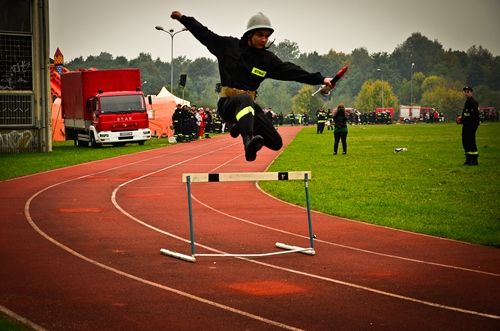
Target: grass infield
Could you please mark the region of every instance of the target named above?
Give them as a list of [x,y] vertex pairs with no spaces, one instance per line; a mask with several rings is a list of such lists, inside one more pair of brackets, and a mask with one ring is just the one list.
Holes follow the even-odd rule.
[[[333,131],[316,134],[316,128],[311,126],[305,128],[271,166],[268,171],[312,170],[312,180],[309,188],[312,209],[356,220],[416,232],[486,245],[500,247],[500,215],[498,206],[500,197],[500,123],[483,123],[477,131],[477,142],[479,153],[479,166],[463,166],[464,158],[461,142],[461,125],[443,124],[349,126],[347,155],[341,155],[341,145],[338,155],[333,155]],[[259,185],[271,194],[298,205],[304,205],[303,186],[300,182],[264,182]],[[408,148],[406,152],[395,153],[394,149],[400,147]]]
[[[342,155],[333,155],[333,132],[328,130],[318,136],[314,126],[305,127],[296,138],[271,166],[269,171],[311,170],[313,179],[310,184],[311,206],[314,210],[375,224],[491,246],[500,247],[500,215],[498,205],[500,197],[500,123],[483,123],[477,131],[477,143],[479,151],[479,167],[463,166],[464,157],[461,145],[461,126],[451,124],[388,125],[349,126],[348,143],[348,155]],[[130,144],[123,147],[75,148],[71,142],[55,143],[53,153],[3,154],[0,158],[0,180],[95,160],[156,148],[169,146],[166,139],[153,139],[142,146]],[[303,184],[299,181],[284,182],[261,182],[261,187],[270,193],[297,205],[304,205]],[[407,147],[407,152],[395,153],[394,148]]]

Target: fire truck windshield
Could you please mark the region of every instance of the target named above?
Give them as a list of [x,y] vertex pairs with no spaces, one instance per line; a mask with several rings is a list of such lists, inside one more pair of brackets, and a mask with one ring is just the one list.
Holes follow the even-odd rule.
[[142,112],[146,111],[144,99],[142,95],[137,94],[135,95],[126,95],[108,96],[104,96],[100,98],[100,107],[101,113],[121,113]]

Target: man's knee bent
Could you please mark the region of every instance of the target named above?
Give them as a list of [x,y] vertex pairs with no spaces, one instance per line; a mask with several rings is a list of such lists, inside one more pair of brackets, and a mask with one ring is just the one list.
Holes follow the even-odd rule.
[[272,150],[276,151],[280,150],[283,146],[283,142],[281,136],[278,136],[278,137],[271,139],[265,142],[265,146]]

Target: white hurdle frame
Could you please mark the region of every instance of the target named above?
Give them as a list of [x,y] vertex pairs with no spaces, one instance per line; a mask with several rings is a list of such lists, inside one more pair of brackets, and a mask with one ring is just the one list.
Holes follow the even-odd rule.
[[[182,182],[186,182],[187,190],[191,254],[191,256],[166,249],[160,249],[161,254],[173,257],[190,262],[196,262],[196,256],[229,257],[259,257],[283,254],[292,253],[301,253],[309,255],[315,255],[314,242],[314,235],[312,227],[312,223],[309,194],[308,185],[311,175],[311,171],[291,171],[287,172],[253,172],[231,173],[188,173],[182,175]],[[294,180],[303,180],[304,184],[306,199],[309,239],[310,247],[302,247],[276,242],[275,246],[284,250],[269,253],[247,254],[231,254],[225,253],[203,254],[197,254],[195,250],[194,227],[192,204],[191,183],[196,182],[222,182],[251,181]]]

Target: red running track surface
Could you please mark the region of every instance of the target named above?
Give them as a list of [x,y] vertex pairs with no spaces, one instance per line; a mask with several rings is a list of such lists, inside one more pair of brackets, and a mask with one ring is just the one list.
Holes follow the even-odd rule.
[[[197,263],[186,262],[160,254],[161,247],[190,255],[186,185],[181,182],[182,173],[265,171],[278,153],[263,148],[255,162],[245,163],[241,141],[224,134],[215,138],[89,163],[7,181],[0,182],[1,221],[0,258],[0,311],[26,319],[35,328],[56,330],[346,330],[500,330],[500,250],[375,226],[314,212],[312,216],[314,231],[317,235],[315,257],[296,253],[248,259],[229,257],[197,257]],[[193,183],[192,190],[197,253],[262,253],[275,251],[274,242],[308,246],[307,216],[305,210],[270,197],[249,181],[226,183]],[[300,127],[284,127],[279,129],[286,145],[294,138]],[[310,165],[313,178],[309,185],[314,185],[314,165]]]

